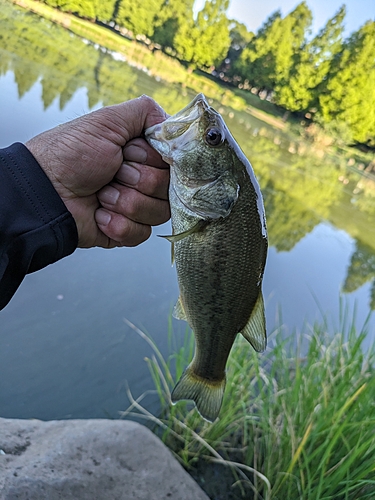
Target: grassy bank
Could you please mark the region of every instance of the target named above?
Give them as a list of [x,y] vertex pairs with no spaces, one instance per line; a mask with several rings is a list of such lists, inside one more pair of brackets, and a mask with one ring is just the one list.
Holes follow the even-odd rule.
[[[271,347],[262,355],[256,354],[242,338],[237,339],[228,364],[227,387],[219,419],[213,424],[205,423],[190,404],[182,402],[175,406],[170,406],[170,391],[193,355],[193,337],[188,331],[180,346],[171,346],[175,353],[166,361],[153,344],[155,355],[148,362],[163,409],[162,418],[151,416],[136,400],[125,415],[135,412],[154,422],[158,434],[212,498],[227,500],[241,498],[293,500],[343,499],[369,499],[375,497],[375,379],[374,374],[375,350],[373,346],[365,355],[362,348],[365,332],[357,334],[346,316],[334,332],[324,324],[313,326],[300,337],[294,335],[284,341],[279,331],[270,338]],[[220,474],[219,490],[213,491],[218,482],[209,479]],[[139,332],[148,342],[153,343],[143,333]]]

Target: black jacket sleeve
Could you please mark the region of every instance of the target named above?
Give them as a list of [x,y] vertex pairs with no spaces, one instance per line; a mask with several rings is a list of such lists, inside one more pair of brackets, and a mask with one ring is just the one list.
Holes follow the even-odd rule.
[[11,146],[0,150],[0,309],[4,308],[14,294],[26,274],[36,271],[70,254],[76,249],[78,242],[77,230],[74,220],[48,178],[36,160],[26,147],[18,142]]

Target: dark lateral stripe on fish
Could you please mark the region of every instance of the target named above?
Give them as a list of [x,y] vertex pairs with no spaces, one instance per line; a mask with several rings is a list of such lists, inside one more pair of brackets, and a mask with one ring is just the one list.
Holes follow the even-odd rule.
[[173,390],[171,396],[171,401],[174,404],[181,400],[190,400],[194,401],[198,411],[203,418],[210,422],[214,422],[219,414],[221,406],[226,383],[226,379],[219,381],[212,382],[195,374],[190,366],[188,366]]

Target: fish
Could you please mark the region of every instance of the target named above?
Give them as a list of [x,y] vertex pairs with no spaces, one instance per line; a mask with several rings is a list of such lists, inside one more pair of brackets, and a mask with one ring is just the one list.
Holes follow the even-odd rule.
[[214,422],[219,415],[226,383],[226,364],[236,336],[240,333],[257,352],[265,351],[267,339],[262,283],[267,254],[268,242],[265,212],[261,190],[250,163],[231,134],[221,115],[210,106],[204,95],[200,93],[183,109],[163,122],[146,129],[144,134],[147,141],[170,166],[169,200],[171,208],[172,234],[164,237],[172,243],[172,265],[175,261],[180,295],[173,312],[175,318],[187,321],[193,331],[195,339],[195,350],[193,358],[171,393],[171,400],[174,405],[181,400],[192,400],[201,416],[209,422]]

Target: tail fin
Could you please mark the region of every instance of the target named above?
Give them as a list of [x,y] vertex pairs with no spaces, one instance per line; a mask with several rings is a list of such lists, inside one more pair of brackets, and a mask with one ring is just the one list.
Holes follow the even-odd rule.
[[221,407],[226,381],[225,377],[220,381],[214,382],[203,378],[195,374],[190,366],[188,366],[173,390],[171,396],[172,403],[174,404],[178,401],[183,400],[193,400],[201,416],[207,421],[212,422],[217,418]]

